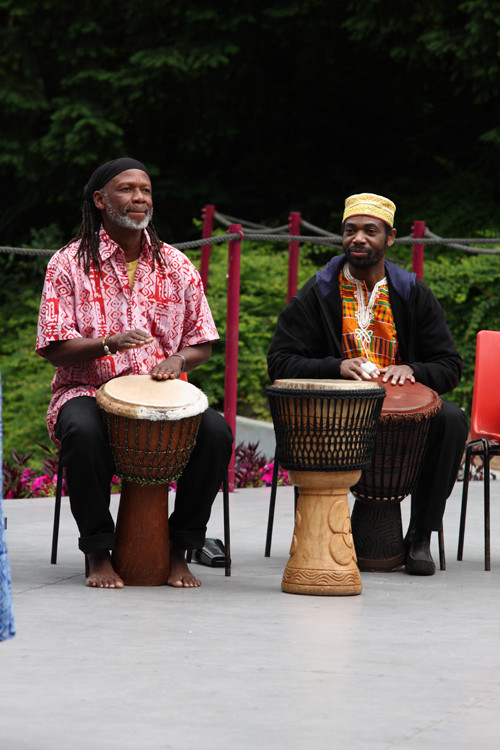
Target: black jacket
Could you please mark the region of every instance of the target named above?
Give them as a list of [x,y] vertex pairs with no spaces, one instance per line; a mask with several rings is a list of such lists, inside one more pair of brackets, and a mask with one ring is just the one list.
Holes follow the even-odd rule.
[[[271,381],[280,378],[294,378],[311,379],[340,378],[340,364],[344,357],[341,346],[342,324],[342,309],[338,280],[340,268],[346,261],[345,254],[333,258],[305,284],[280,315],[268,354],[268,370]],[[462,372],[462,360],[456,348],[439,302],[429,288],[417,279],[416,275],[386,260],[385,267],[392,310],[397,332],[401,360],[413,368],[415,379],[443,395],[458,385]]]

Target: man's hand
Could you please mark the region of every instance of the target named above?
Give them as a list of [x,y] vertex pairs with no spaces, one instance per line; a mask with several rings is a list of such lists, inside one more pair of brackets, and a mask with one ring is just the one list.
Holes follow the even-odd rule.
[[136,329],[120,334],[114,334],[107,337],[107,345],[112,353],[123,352],[133,348],[138,348],[144,346],[153,342],[154,340],[150,333],[140,329]]
[[343,378],[355,380],[371,380],[377,378],[380,373],[378,369],[364,357],[359,357],[355,358],[348,358],[341,361],[340,368],[340,373]]
[[385,383],[390,380],[393,385],[403,385],[408,380],[412,383],[416,383],[413,373],[413,369],[407,365],[391,365],[380,370],[383,375],[382,382]]
[[155,379],[161,380],[168,379],[175,379],[179,377],[182,371],[183,361],[181,357],[173,355],[154,366],[150,372],[151,376]]

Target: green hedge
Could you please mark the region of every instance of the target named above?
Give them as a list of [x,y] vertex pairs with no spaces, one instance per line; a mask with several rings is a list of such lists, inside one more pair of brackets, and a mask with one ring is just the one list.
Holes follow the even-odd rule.
[[[0,255],[0,270],[4,281],[0,305],[0,352],[3,395],[4,458],[14,449],[19,453],[34,452],[32,467],[40,466],[43,455],[36,442],[48,443],[45,415],[49,400],[53,367],[34,353],[38,308],[47,258]],[[242,246],[238,368],[238,415],[269,419],[265,390],[268,385],[266,355],[277,317],[286,302],[288,255],[286,245],[245,241]],[[425,253],[424,279],[440,300],[456,342],[464,360],[464,377],[459,387],[449,397],[470,413],[472,395],[476,333],[482,329],[500,329],[500,257],[491,255],[471,256],[449,250],[434,250]],[[190,375],[190,381],[206,392],[212,406],[222,411],[224,404],[226,308],[227,245],[212,245],[207,295],[221,339],[214,345],[211,360]],[[300,253],[299,287],[326,261],[330,252],[321,247],[302,246]],[[409,261],[411,248],[391,248],[391,258]],[[188,251],[189,256],[199,268],[200,251]]]

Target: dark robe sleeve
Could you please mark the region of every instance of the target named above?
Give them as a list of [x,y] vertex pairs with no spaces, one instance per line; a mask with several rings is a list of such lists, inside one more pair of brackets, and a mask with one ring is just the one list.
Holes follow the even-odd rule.
[[338,343],[338,333],[334,330],[332,320],[325,316],[313,284],[309,283],[290,302],[278,319],[277,325],[268,354],[268,372],[271,380],[296,378],[311,379],[340,378],[340,364],[343,358]]
[[435,390],[438,394],[444,394],[454,389],[459,383],[462,375],[463,363],[446,322],[443,310],[437,299],[428,287],[418,281],[415,296],[415,302],[413,322],[413,336],[416,346],[408,353],[411,358],[407,363],[413,368],[416,380]]

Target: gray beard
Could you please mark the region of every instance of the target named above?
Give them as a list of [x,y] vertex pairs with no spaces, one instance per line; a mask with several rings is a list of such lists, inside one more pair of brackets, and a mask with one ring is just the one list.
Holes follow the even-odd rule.
[[105,197],[104,200],[108,216],[119,226],[124,228],[136,230],[141,230],[146,228],[150,222],[152,217],[152,210],[146,209],[146,214],[144,218],[141,222],[137,222],[133,219],[129,217],[126,211],[122,214],[117,213],[114,209],[112,209]]

